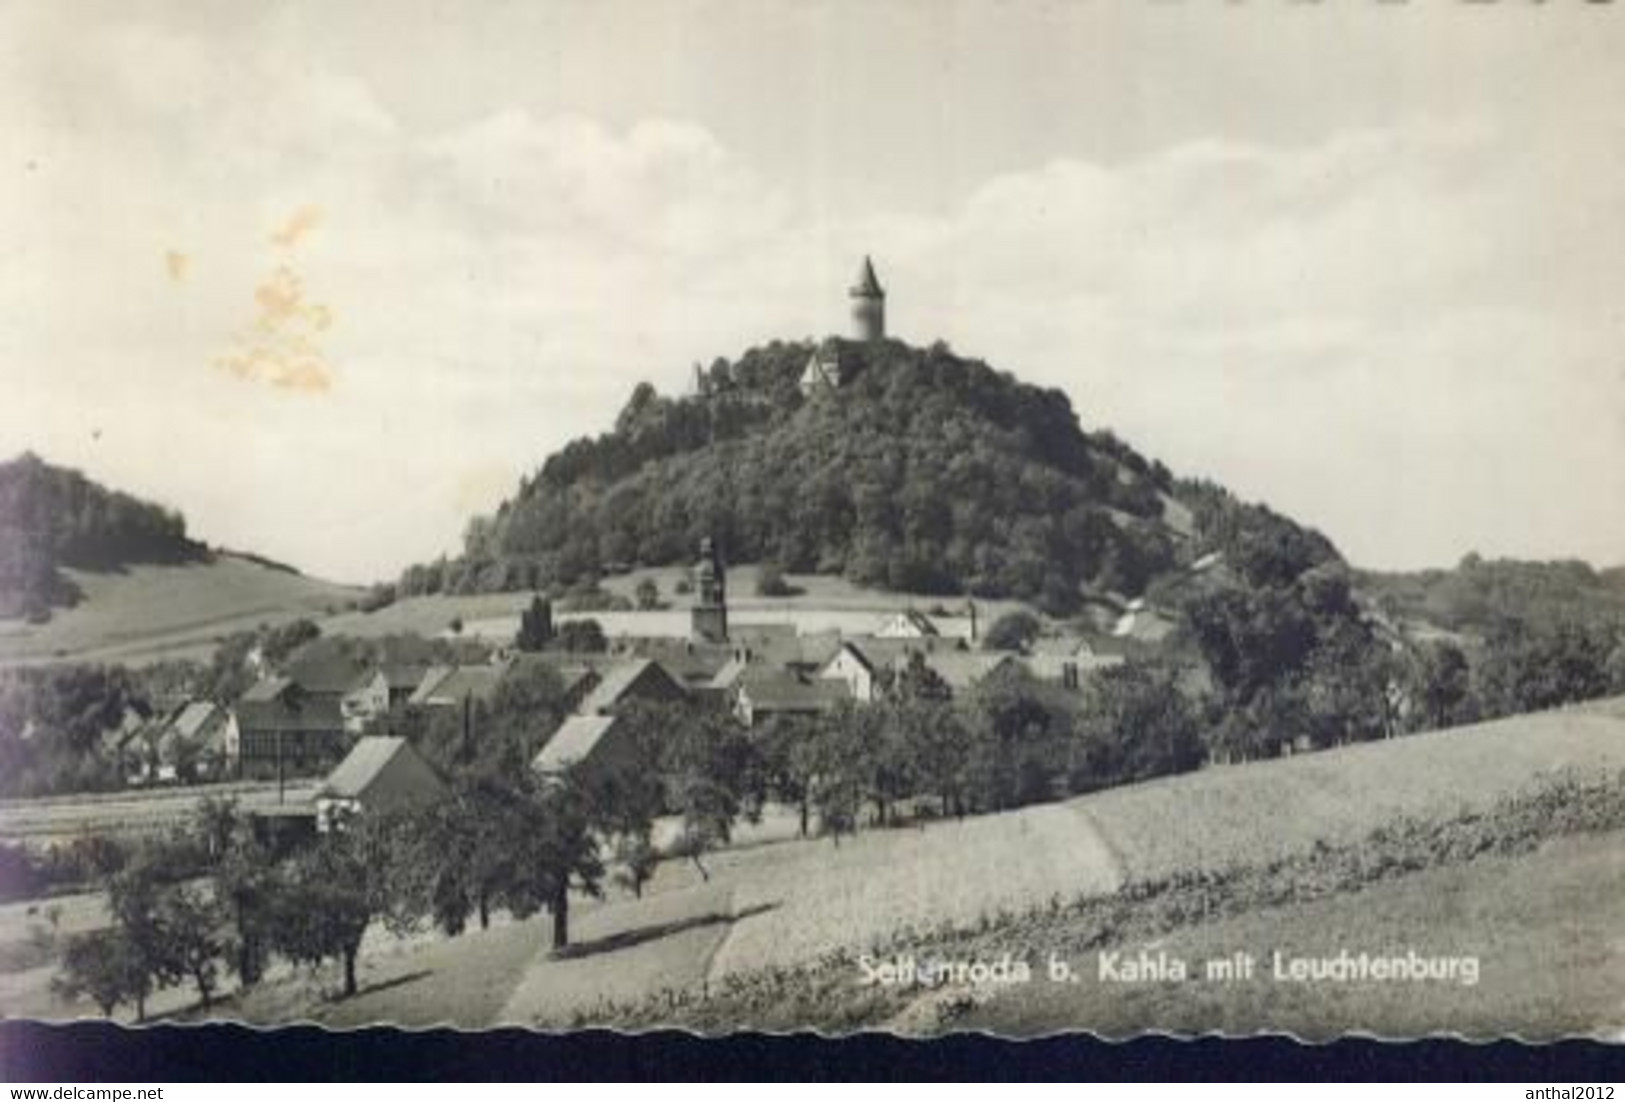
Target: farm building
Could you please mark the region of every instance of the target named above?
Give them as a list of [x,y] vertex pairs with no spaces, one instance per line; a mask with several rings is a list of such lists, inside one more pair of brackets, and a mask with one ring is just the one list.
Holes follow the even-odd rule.
[[844,643],[831,659],[818,671],[818,677],[823,680],[835,681],[845,685],[847,695],[857,702],[865,704],[874,703],[881,691],[880,670],[861,648],[851,643]]
[[649,659],[634,659],[616,664],[602,673],[600,681],[583,699],[577,710],[578,714],[588,716],[612,714],[632,701],[655,703],[678,701],[688,696],[685,687],[659,663]]
[[617,715],[573,715],[566,719],[533,759],[531,768],[544,777],[556,778],[571,770],[597,776],[631,765],[635,760],[635,749],[627,722]]
[[408,699],[409,706],[426,708],[449,707],[461,707],[466,699],[483,704],[489,701],[507,668],[504,664],[481,664],[477,665],[442,665],[430,667]]
[[340,827],[348,817],[374,811],[385,811],[427,804],[444,797],[449,789],[432,766],[404,738],[369,736],[358,740],[344,759],[332,772],[315,795],[317,829],[324,832]]
[[908,609],[891,615],[884,619],[875,633],[877,637],[885,639],[915,639],[938,638],[942,634],[928,616],[914,609]]
[[1019,656],[1012,652],[987,652],[949,651],[914,655],[894,669],[900,675],[909,663],[918,662],[943,682],[954,696],[958,696],[999,672],[1019,668]]
[[212,702],[187,700],[173,707],[147,724],[124,745],[125,776],[133,783],[193,782],[214,777],[226,769],[229,713]]
[[308,693],[285,676],[262,679],[241,698],[229,718],[225,738],[228,767],[239,777],[309,775],[327,768],[342,757],[350,742],[339,699],[329,694],[316,695]]
[[752,727],[775,715],[819,715],[831,711],[843,701],[851,699],[843,682],[818,679],[804,679],[788,671],[765,669],[741,677],[733,691],[733,712],[745,726]]

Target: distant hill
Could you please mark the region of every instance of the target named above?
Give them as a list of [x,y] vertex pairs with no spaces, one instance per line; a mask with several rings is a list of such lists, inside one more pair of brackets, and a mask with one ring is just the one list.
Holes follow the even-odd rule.
[[306,576],[229,552],[214,552],[206,559],[170,564],[136,564],[117,571],[63,570],[66,579],[80,595],[74,607],[56,611],[46,623],[30,623],[20,619],[0,620],[0,665],[71,660],[139,664],[163,658],[210,658],[220,637],[305,617],[316,619],[351,607],[363,591]]
[[75,470],[54,466],[30,453],[0,464],[0,617],[22,616],[38,621],[49,617],[51,608],[72,605],[81,594],[65,569],[113,570],[134,563],[176,563],[206,560],[208,549],[187,537],[185,520],[178,512],[99,485]]
[[854,584],[915,593],[1022,599],[1055,614],[1074,613],[1089,592],[1135,595],[1214,545],[1278,544],[1290,573],[1339,556],[1327,540],[1265,510],[1242,505],[1216,485],[1183,482],[1106,431],[1085,432],[1063,391],[1034,387],[938,344],[924,349],[884,339],[871,342],[827,341],[816,349],[840,384],[804,393],[800,383],[816,346],[778,342],[750,350],[736,361],[717,360],[685,397],[666,397],[648,383],[638,385],[610,433],[576,440],[544,462],[494,514],[471,522],[461,558],[410,568],[397,586],[402,595],[561,587],[631,568],[689,563],[701,538],[713,537],[731,562],[772,562],[793,573],[843,576]]
[[1358,584],[1383,612],[1398,622],[1435,627],[1453,633],[1483,637],[1504,621],[1512,620],[1543,628],[1567,624],[1617,625],[1625,622],[1625,566],[1599,570],[1579,560],[1548,561],[1488,560],[1469,554],[1454,569],[1403,573],[1363,571],[1357,575]]
[[212,549],[188,536],[185,520],[178,512],[96,483],[76,470],[55,466],[27,453],[0,465],[0,664],[63,660],[140,661],[155,657],[208,655],[219,635],[303,616],[317,617],[345,609],[361,594],[356,589],[302,576],[290,566],[247,553]]

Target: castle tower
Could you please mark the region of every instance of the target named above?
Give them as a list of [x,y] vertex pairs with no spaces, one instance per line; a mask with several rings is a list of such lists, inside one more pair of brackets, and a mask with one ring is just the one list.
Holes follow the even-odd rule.
[[885,292],[879,283],[869,256],[865,257],[856,282],[849,290],[849,296],[852,300],[851,313],[854,329],[854,339],[861,341],[881,340],[885,335]]
[[725,571],[711,539],[707,538],[701,541],[699,562],[695,565],[695,582],[696,600],[691,612],[691,639],[711,643],[724,643],[728,640]]

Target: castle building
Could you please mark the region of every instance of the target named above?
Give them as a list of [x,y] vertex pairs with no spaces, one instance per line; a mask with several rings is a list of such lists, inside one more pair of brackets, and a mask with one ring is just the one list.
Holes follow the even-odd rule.
[[711,539],[707,538],[701,541],[700,559],[695,568],[695,603],[691,611],[691,638],[697,642],[727,643],[728,637],[725,570]]
[[[885,335],[885,293],[879,282],[870,258],[865,256],[856,281],[849,291],[854,342],[880,341]],[[851,356],[843,357],[839,342],[831,337],[815,349],[800,379],[800,389],[809,398],[841,388],[856,369]]]
[[849,290],[854,336],[857,341],[873,341],[885,338],[885,293],[878,280],[870,258],[865,257],[856,282]]

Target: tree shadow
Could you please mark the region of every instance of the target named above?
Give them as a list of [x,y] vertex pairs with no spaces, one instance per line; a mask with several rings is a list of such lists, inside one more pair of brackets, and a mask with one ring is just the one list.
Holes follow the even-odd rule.
[[551,951],[550,958],[556,960],[572,960],[612,952],[685,932],[694,929],[717,925],[731,925],[747,918],[778,909],[782,905],[777,902],[757,904],[734,914],[712,912],[671,922],[636,928],[573,944]]
[[327,999],[331,1003],[342,1003],[380,992],[408,985],[429,977],[434,973],[426,968],[359,987],[353,996],[340,995]]

